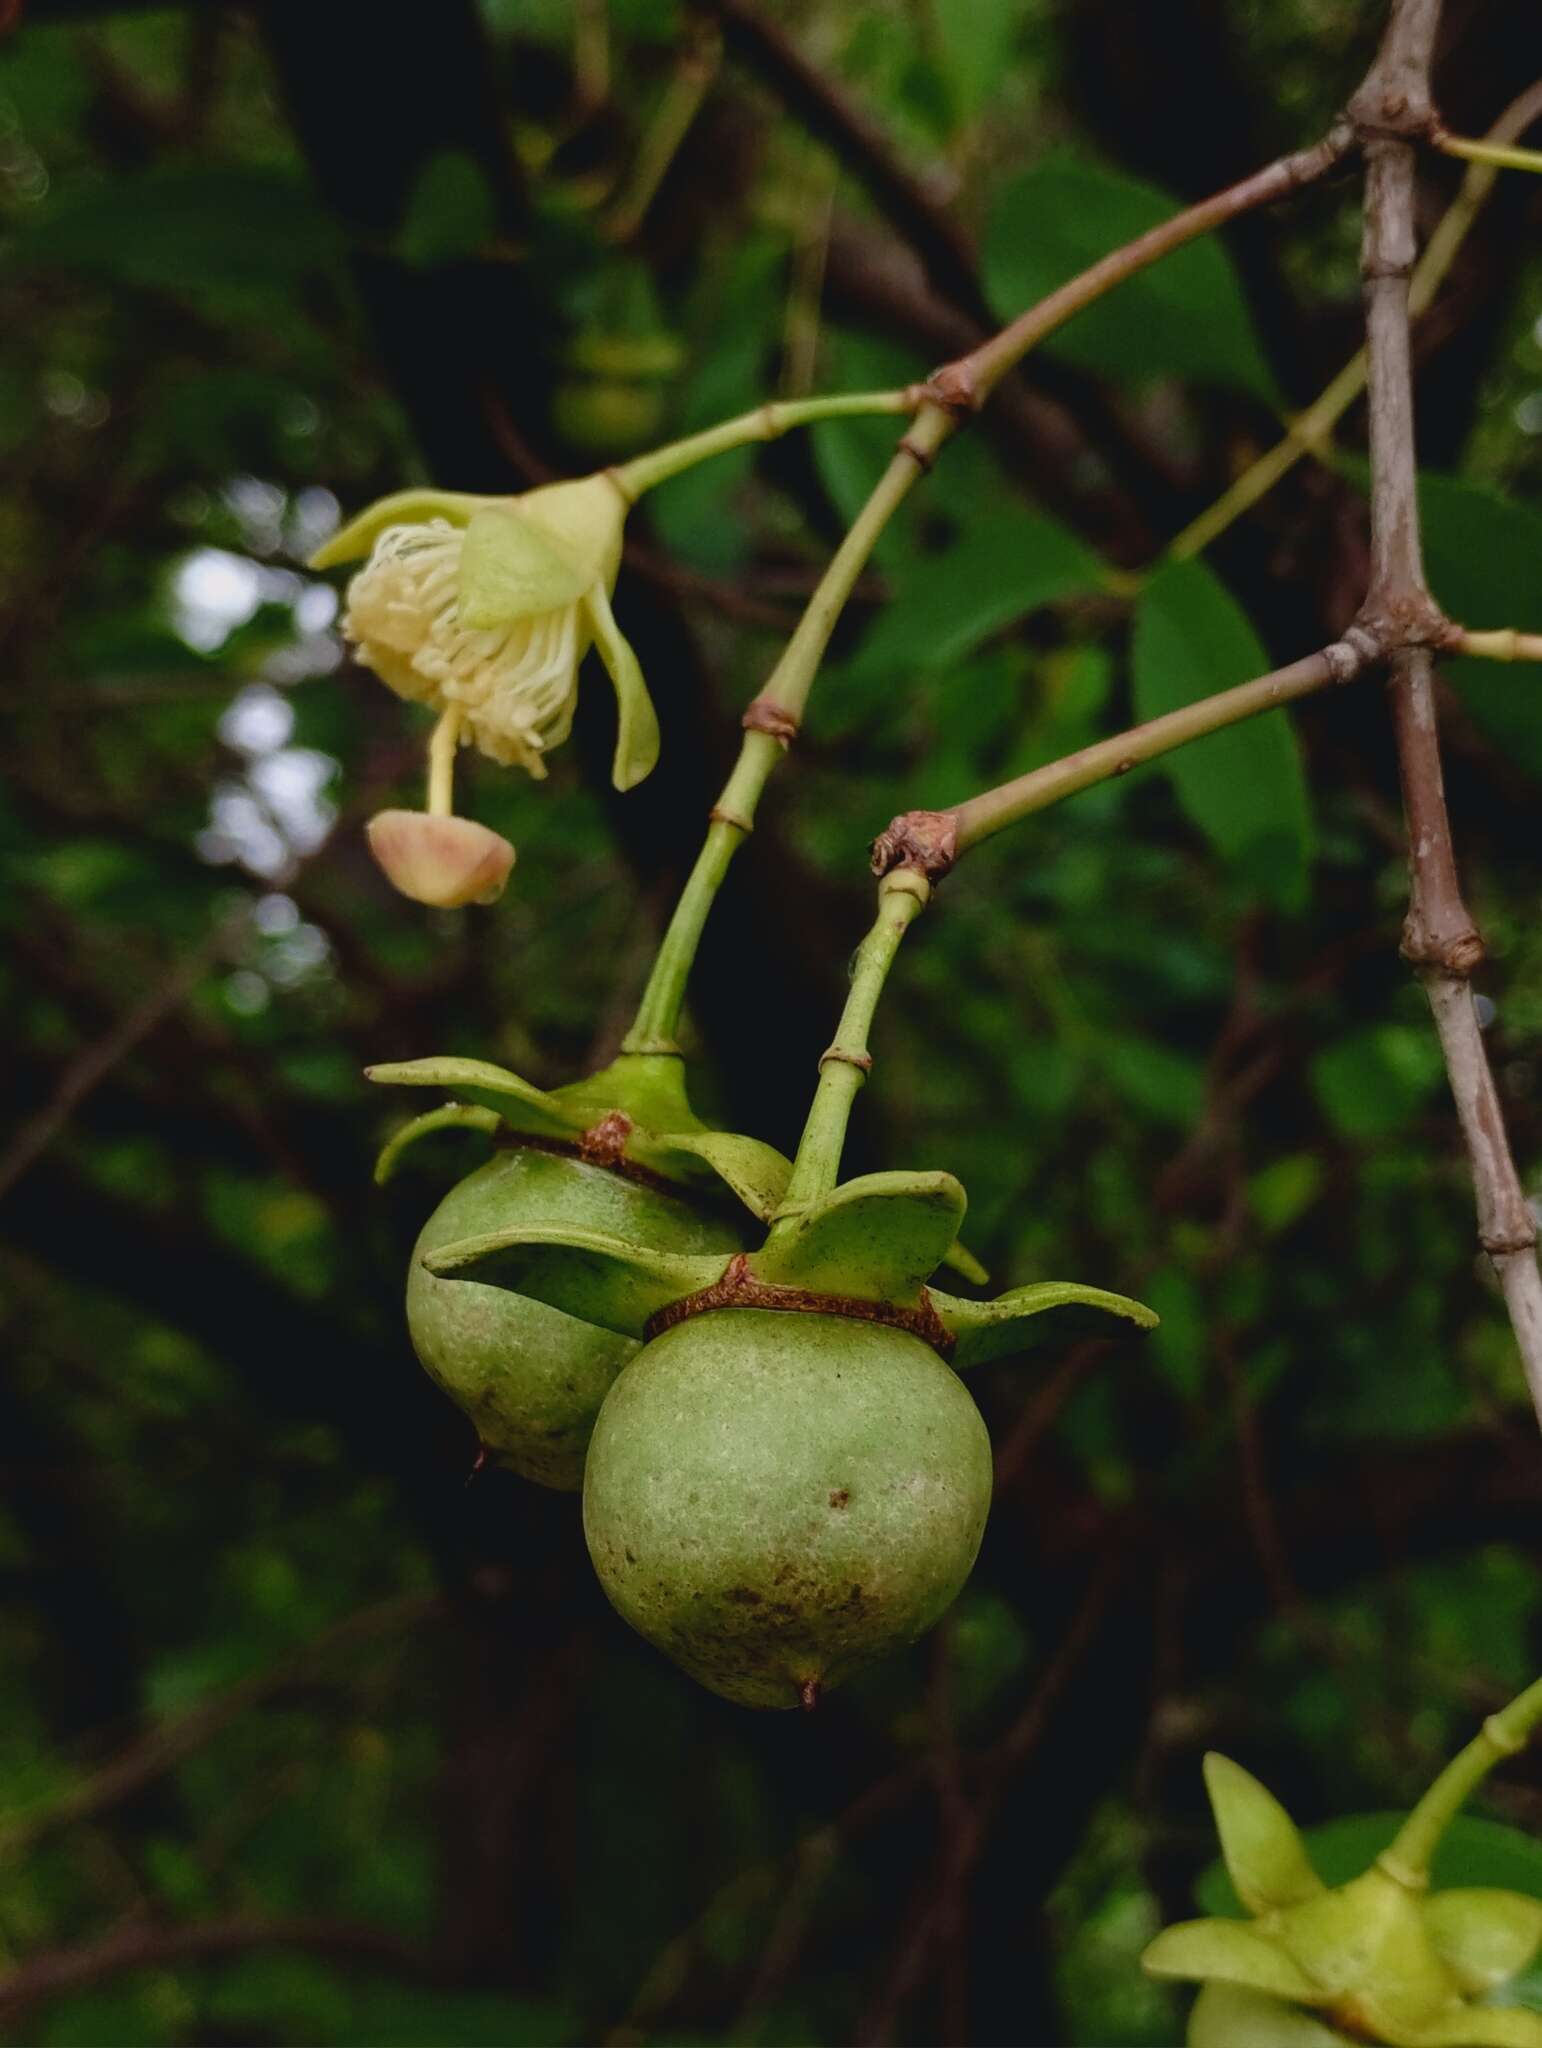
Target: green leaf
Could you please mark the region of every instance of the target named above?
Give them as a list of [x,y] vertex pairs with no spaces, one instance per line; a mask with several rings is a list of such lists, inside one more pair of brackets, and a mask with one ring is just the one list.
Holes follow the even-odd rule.
[[986,638],[1041,606],[1101,588],[1105,577],[1099,560],[1071,531],[1045,515],[996,507],[989,516],[975,520],[946,551],[927,560],[926,575],[907,578],[895,600],[880,614],[853,666],[862,672],[880,668],[907,674],[922,666],[945,667],[963,660]]
[[[1433,593],[1452,618],[1472,629],[1514,628],[1542,632],[1542,514],[1477,483],[1438,474],[1420,475],[1419,494],[1428,576]],[[1441,664],[1473,717],[1510,762],[1542,778],[1542,663],[1501,663],[1479,658],[1462,658]]]
[[1432,1031],[1388,1023],[1357,1032],[1315,1057],[1310,1074],[1315,1091],[1331,1122],[1348,1137],[1372,1141],[1389,1137],[1407,1126],[1442,1079],[1443,1069],[1438,1044]]
[[1204,1777],[1228,1872],[1244,1905],[1255,1914],[1300,1903],[1321,1893],[1325,1887],[1310,1863],[1299,1831],[1282,1805],[1249,1771],[1217,1752],[1209,1752],[1204,1759]]
[[124,176],[60,199],[13,241],[12,262],[67,266],[123,283],[173,292],[184,298],[241,299],[287,285],[309,272],[335,270],[343,258],[337,230],[304,183],[279,170],[200,163]]
[[[1165,375],[1241,387],[1272,404],[1277,391],[1231,262],[1214,235],[1185,244],[1090,305],[1047,339],[1044,348],[1095,372],[1136,383]],[[987,291],[1003,320],[1014,316],[1106,255],[1167,220],[1181,209],[1167,193],[1121,173],[1059,152],[1002,188],[987,224],[982,259]]]
[[927,1290],[933,1306],[957,1342],[950,1362],[957,1371],[965,1371],[1020,1350],[1024,1345],[1023,1325],[1047,1311],[1064,1307],[1092,1308],[1152,1328],[1158,1320],[1154,1312],[1138,1301],[1106,1290],[1071,1282],[1042,1282],[1021,1287],[985,1303],[950,1296],[935,1289]]
[[830,1294],[910,1305],[918,1302],[921,1286],[950,1250],[966,1207],[964,1188],[948,1173],[885,1172],[850,1180],[778,1228],[764,1248],[750,1256],[751,1271],[761,1280]]
[[408,265],[423,268],[474,258],[496,239],[498,225],[496,205],[485,174],[475,160],[463,151],[443,151],[427,159],[413,185],[396,239],[396,254]]
[[1021,0],[931,0],[930,21],[935,35],[937,61],[957,125],[970,123],[1009,76],[1015,44],[1024,22]]
[[641,1338],[651,1317],[673,1302],[714,1284],[723,1274],[729,1261],[721,1255],[693,1256],[658,1252],[603,1233],[556,1227],[529,1226],[487,1233],[446,1244],[424,1254],[423,1263],[431,1273],[446,1280],[464,1279],[506,1288],[622,1335]]
[[[1287,909],[1304,903],[1313,837],[1309,799],[1297,744],[1285,710],[1276,710],[1177,749],[1159,768],[1171,777],[1184,810],[1218,850],[1257,891]],[[1149,720],[1267,672],[1271,663],[1245,615],[1212,571],[1201,561],[1167,563],[1146,584],[1137,607],[1132,650],[1133,701],[1140,720]]]

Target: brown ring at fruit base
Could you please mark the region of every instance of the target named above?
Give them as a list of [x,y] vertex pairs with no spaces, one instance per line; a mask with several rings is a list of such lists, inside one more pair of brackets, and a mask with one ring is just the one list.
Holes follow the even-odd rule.
[[921,1304],[915,1307],[833,1295],[761,1281],[750,1272],[747,1253],[734,1255],[720,1280],[659,1310],[647,1323],[644,1336],[649,1341],[681,1322],[702,1314],[729,1308],[819,1314],[899,1328],[917,1336],[946,1360],[950,1357],[957,1341],[939,1317],[925,1288],[921,1289]]
[[523,1132],[506,1126],[492,1137],[494,1151],[528,1150],[569,1158],[612,1173],[699,1210],[737,1218],[742,1213],[740,1205],[730,1196],[692,1182],[679,1181],[621,1154],[601,1156],[584,1148],[582,1137],[569,1140]]

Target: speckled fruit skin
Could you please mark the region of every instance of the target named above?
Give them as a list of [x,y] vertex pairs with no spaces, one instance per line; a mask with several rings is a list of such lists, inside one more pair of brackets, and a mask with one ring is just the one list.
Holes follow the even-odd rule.
[[425,1224],[411,1258],[407,1291],[407,1318],[414,1348],[428,1375],[467,1413],[490,1457],[533,1481],[562,1490],[578,1489],[593,1421],[618,1372],[639,1348],[635,1342],[508,1290],[476,1281],[439,1279],[422,1268],[421,1255],[446,1243],[522,1223],[582,1226],[683,1253],[733,1252],[743,1241],[727,1217],[701,1214],[682,1199],[573,1156],[517,1147],[501,1151],[451,1190]]
[[905,1330],[815,1313],[727,1309],[688,1318],[649,1343],[616,1380],[595,1426],[584,1483],[584,1526],[596,1572],[620,1615],[703,1684],[737,1703],[764,1708],[796,1708],[807,1684],[823,1689],[926,1631],[955,1599],[975,1560],[989,1507],[992,1473],[989,1437],[969,1392],[929,1346]]

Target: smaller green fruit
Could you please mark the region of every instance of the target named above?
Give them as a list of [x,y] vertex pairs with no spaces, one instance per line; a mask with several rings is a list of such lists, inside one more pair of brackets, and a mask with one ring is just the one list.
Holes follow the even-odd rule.
[[991,1497],[992,1457],[984,1423],[964,1386],[926,1343],[902,1328],[824,1314],[725,1308],[690,1317],[649,1343],[616,1380],[595,1427],[584,1484],[585,1529],[593,1562],[607,1594],[624,1619],[710,1689],[746,1706],[792,1708],[928,1630],[962,1590],[978,1550]]
[[638,1346],[632,1340],[500,1287],[440,1279],[425,1268],[422,1255],[452,1241],[521,1223],[566,1223],[621,1230],[685,1252],[731,1251],[741,1239],[733,1223],[643,1183],[577,1157],[515,1145],[499,1153],[452,1189],[425,1223],[410,1261],[406,1308],[412,1343],[427,1373],[469,1416],[490,1456],[529,1479],[561,1490],[576,1490],[582,1483],[585,1453],[595,1416],[614,1380]]

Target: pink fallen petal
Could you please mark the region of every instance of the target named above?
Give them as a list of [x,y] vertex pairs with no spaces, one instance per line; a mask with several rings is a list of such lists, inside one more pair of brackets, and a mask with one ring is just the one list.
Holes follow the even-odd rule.
[[484,826],[464,818],[397,809],[377,813],[366,826],[370,848],[379,866],[398,890],[413,900],[439,908],[495,901],[502,892],[515,859],[515,849],[508,840]]

